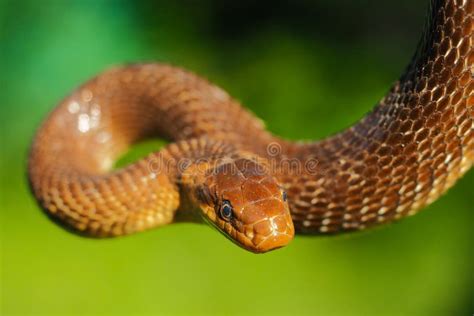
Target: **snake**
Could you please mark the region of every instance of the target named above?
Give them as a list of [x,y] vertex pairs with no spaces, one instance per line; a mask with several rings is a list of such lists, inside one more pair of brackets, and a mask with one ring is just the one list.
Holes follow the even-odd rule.
[[[221,88],[187,70],[164,63],[139,63],[112,67],[79,86],[55,107],[36,131],[29,153],[27,170],[31,190],[39,205],[50,218],[64,228],[85,237],[111,237],[122,236],[177,222],[206,222],[240,247],[255,253],[262,253],[285,246],[298,234],[329,235],[362,230],[392,222],[414,214],[437,199],[473,166],[474,158],[474,0],[432,0],[422,37],[409,64],[385,95],[368,114],[346,129],[318,141],[291,141],[270,133],[263,122]],[[158,137],[169,142],[155,151],[123,167],[114,167],[115,161],[136,142]],[[289,105],[282,111],[292,111]]]

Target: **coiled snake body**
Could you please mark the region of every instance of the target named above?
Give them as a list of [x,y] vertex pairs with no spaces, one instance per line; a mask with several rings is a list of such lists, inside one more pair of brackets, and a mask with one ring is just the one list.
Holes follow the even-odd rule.
[[[131,65],[109,70],[84,84],[62,101],[46,120],[36,134],[29,157],[29,179],[33,193],[48,215],[64,226],[85,235],[101,237],[124,235],[181,220],[206,220],[239,245],[254,252],[263,252],[286,245],[293,238],[294,232],[331,234],[363,229],[411,215],[436,199],[473,165],[474,157],[474,48],[474,0],[432,1],[429,23],[415,55],[405,72],[370,114],[351,127],[329,138],[313,143],[290,142],[271,135],[257,119],[219,88],[189,72],[171,66],[156,64]],[[115,158],[135,142],[158,135],[174,141],[164,148],[124,168],[111,171]]]

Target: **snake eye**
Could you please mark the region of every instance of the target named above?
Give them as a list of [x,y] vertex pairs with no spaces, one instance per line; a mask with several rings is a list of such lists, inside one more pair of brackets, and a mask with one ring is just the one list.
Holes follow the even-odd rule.
[[224,200],[220,209],[220,215],[224,220],[228,221],[232,218],[233,210],[233,209],[229,201],[228,200]]
[[282,193],[282,198],[285,203],[287,200],[287,193],[288,192],[284,191]]

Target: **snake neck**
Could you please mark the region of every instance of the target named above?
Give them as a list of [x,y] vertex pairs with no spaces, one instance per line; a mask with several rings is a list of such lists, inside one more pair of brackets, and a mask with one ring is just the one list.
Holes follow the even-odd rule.
[[473,130],[474,108],[474,27],[474,1],[431,1],[431,9],[426,29],[414,57],[405,72],[370,114],[350,128],[333,136],[318,142],[305,144],[282,143],[284,155],[299,161],[315,161],[315,167],[310,170],[302,168],[299,178],[284,172],[280,173],[280,179],[288,187],[296,228],[302,232],[321,233],[335,233],[339,231],[361,229],[413,214],[443,193],[472,166],[474,159],[474,134]]

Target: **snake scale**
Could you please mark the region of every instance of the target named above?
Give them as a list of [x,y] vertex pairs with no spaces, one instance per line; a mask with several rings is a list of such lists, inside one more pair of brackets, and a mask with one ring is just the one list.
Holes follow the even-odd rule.
[[[100,74],[75,90],[53,110],[36,133],[30,152],[28,170],[32,192],[47,215],[64,227],[86,236],[109,237],[129,234],[179,221],[206,221],[241,247],[254,252],[264,252],[284,246],[291,241],[295,233],[332,234],[364,229],[412,215],[435,200],[450,187],[472,166],[474,159],[474,38],[474,0],[431,1],[427,26],[412,60],[401,77],[371,112],[350,128],[317,142],[291,142],[275,136],[265,130],[263,123],[220,88],[185,70],[164,64],[136,64],[113,68]],[[113,170],[114,160],[134,143],[157,135],[171,142],[163,148],[121,169]]]

